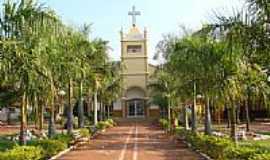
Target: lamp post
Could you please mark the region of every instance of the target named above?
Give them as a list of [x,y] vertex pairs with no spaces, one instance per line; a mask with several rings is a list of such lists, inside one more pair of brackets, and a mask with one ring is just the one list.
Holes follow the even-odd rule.
[[61,99],[61,103],[60,101],[61,105],[59,110],[59,114],[61,114],[62,115],[64,111],[64,106],[63,99],[66,94],[67,93],[63,90],[60,90],[58,93],[58,94],[60,97]]
[[[58,93],[58,94],[60,97],[60,104],[58,112],[59,110],[59,116],[64,116],[63,115],[64,111],[64,105],[63,101],[64,97],[66,94],[67,93],[63,90],[60,90]],[[62,134],[64,129],[65,128],[62,128]],[[61,118],[63,117],[59,117]]]
[[197,131],[197,122],[196,107],[197,102],[196,100],[197,96],[197,92],[196,89],[197,91],[197,86],[195,80],[193,83],[193,93],[194,91],[193,96],[194,96],[193,98],[192,113],[192,131],[195,132]]

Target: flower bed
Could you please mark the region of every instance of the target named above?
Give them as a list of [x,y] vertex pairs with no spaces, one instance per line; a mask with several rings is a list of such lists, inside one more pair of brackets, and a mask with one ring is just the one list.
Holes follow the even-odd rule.
[[184,128],[178,128],[177,130],[177,134],[186,141],[190,144],[191,144],[192,148],[207,155],[213,159],[218,160],[269,160],[270,158],[270,149],[268,148],[263,147],[259,145],[253,145],[250,143],[244,143],[237,145],[228,138],[223,138],[214,136],[210,136],[199,133],[192,133],[194,132],[184,130]]
[[8,149],[0,153],[0,160],[40,160],[47,159],[57,154],[67,148],[68,148],[69,144],[72,139],[72,135],[61,134],[59,134],[52,138],[53,139],[33,140],[29,141],[26,146],[20,146],[16,143],[11,141],[10,142],[14,143],[12,147],[6,148]]
[[30,146],[17,146],[12,149],[8,151],[0,153],[0,160],[39,160],[43,158],[43,152],[42,148],[38,147]]
[[[0,152],[0,160],[44,160],[54,156],[66,149],[71,145],[76,143],[76,136],[72,135],[64,134],[57,134],[57,135],[50,139],[46,139],[38,140],[39,139],[29,141],[26,146],[18,146],[18,144],[12,141],[10,141],[3,139],[0,143],[0,145],[2,141],[2,146],[3,146],[7,147],[1,151],[3,152]],[[85,128],[81,129],[78,130],[78,140],[82,139],[84,138],[88,140],[92,136],[98,131],[104,130],[111,127],[115,126],[117,124],[111,119],[109,119],[105,121],[100,121],[96,127],[94,128],[97,128],[93,131],[90,129]]]
[[167,119],[161,119],[159,120],[159,124],[164,130],[168,131],[166,130],[169,130],[170,124]]
[[109,120],[103,121],[98,122],[98,124],[96,126],[97,129],[101,131],[103,131],[108,128],[115,126],[117,124],[111,119],[107,119]]

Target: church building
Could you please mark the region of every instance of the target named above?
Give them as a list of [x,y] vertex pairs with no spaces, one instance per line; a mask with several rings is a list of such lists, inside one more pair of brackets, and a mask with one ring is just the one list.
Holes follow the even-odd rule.
[[153,117],[151,118],[159,117],[159,107],[157,106],[151,105],[150,100],[149,89],[148,91],[147,86],[150,80],[150,75],[154,73],[155,69],[155,66],[148,63],[147,29],[142,32],[136,24],[136,16],[140,15],[140,12],[136,11],[134,5],[132,10],[129,14],[132,18],[132,25],[126,34],[123,30],[120,32],[121,52],[121,63],[123,67],[121,72],[122,82],[122,97],[115,102],[113,106],[113,117],[132,118],[146,118]]

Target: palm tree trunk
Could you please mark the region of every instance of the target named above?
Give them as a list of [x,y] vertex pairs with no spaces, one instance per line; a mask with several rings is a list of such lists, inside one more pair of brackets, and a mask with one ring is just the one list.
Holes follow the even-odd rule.
[[93,109],[92,105],[93,101],[93,96],[91,94],[91,89],[89,89],[88,92],[88,103],[87,107],[88,105],[87,109],[88,107],[87,114],[89,117],[92,115],[92,107]]
[[236,108],[236,123],[239,124],[241,123],[240,119],[240,115],[241,103],[239,102]]
[[245,113],[246,117],[246,131],[249,132],[250,130],[250,122],[249,109],[249,101],[248,103],[249,99],[248,97],[248,100],[245,101],[245,107],[246,115]]
[[99,107],[99,118],[102,122],[103,120],[103,104],[100,100]]
[[183,112],[184,116],[183,114],[184,124],[185,131],[186,130],[188,130],[189,126],[188,114],[187,113],[187,109],[184,105]]
[[210,100],[208,96],[206,96],[206,100],[205,111],[205,133],[206,135],[210,135],[212,134],[211,119],[210,104]]
[[55,111],[54,96],[54,86],[52,81],[51,84],[51,105],[50,103],[51,107],[51,110],[50,117],[49,121],[48,134],[49,137],[53,137],[54,136],[56,132],[55,123]]
[[26,99],[27,99],[26,96],[26,92],[24,92],[22,97],[21,110],[20,115],[21,113],[20,117],[21,115],[20,119],[21,117],[20,132],[19,141],[21,145],[26,145],[26,137],[27,121],[27,117],[26,104],[27,106],[26,102],[27,104]]
[[226,108],[227,120],[227,128],[230,128],[231,126],[231,118],[230,114],[231,110],[230,112],[231,109],[227,106],[227,103],[225,107]]
[[196,93],[197,95],[196,90],[196,84],[194,81],[194,94],[193,92],[194,96],[193,98],[192,113],[192,130],[193,132],[197,132],[197,122],[196,107],[196,102],[197,104],[196,99]]
[[43,114],[44,110],[44,106],[42,105],[40,105],[39,110],[39,130],[42,131],[44,122],[44,118]]
[[79,90],[79,97],[78,112],[78,122],[79,128],[83,128],[84,126],[84,113],[83,98],[83,94],[82,96],[83,88],[83,84],[81,80]]
[[106,120],[106,106],[103,102],[102,108],[103,106],[103,119]]
[[97,125],[98,121],[98,110],[97,112],[98,107],[97,96],[97,91],[95,91],[94,96],[94,125]]
[[179,126],[178,115],[178,114],[175,110],[173,115],[175,116],[173,116],[174,122],[174,126],[175,128]]
[[168,108],[167,106],[168,118],[167,116],[169,124],[169,129],[170,131],[171,121],[171,102],[169,97],[168,102]]
[[230,111],[231,123],[231,135],[230,135],[233,141],[235,142],[237,141],[236,128],[237,127],[236,120],[236,111],[235,107],[236,109],[235,104],[232,100],[231,105],[232,103],[231,107],[231,111],[230,109],[231,113]]
[[107,105],[107,118],[110,119],[110,105]]
[[39,118],[39,111],[38,113],[39,109],[38,103],[38,99],[35,93],[34,98],[34,103],[35,117],[35,127],[37,130],[39,123],[40,119]]
[[73,89],[72,84],[72,79],[70,79],[68,89],[69,87],[68,92],[68,100],[69,102],[67,116],[67,130],[68,134],[71,134],[73,130],[73,109],[72,102],[73,92],[72,87]]

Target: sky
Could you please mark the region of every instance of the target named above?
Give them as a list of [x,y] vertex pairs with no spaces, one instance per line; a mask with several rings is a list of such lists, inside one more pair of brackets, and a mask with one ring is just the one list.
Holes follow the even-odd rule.
[[127,32],[132,23],[131,22],[131,18],[128,14],[134,4],[137,10],[141,12],[141,16],[137,17],[137,26],[142,30],[147,27],[149,40],[148,41],[149,49],[148,51],[150,62],[154,64],[157,63],[152,59],[155,52],[155,48],[157,44],[162,38],[163,34],[173,33],[178,34],[180,30],[180,25],[185,25],[187,28],[195,30],[200,28],[202,24],[212,21],[213,12],[218,10],[222,13],[228,14],[232,8],[241,8],[243,1],[239,0],[40,0],[46,5],[55,10],[58,15],[63,19],[65,23],[76,26],[82,25],[83,23],[92,24],[92,31],[91,38],[98,37],[108,41],[111,48],[110,55],[113,59],[118,60],[120,59],[120,31],[122,27],[125,33]]

